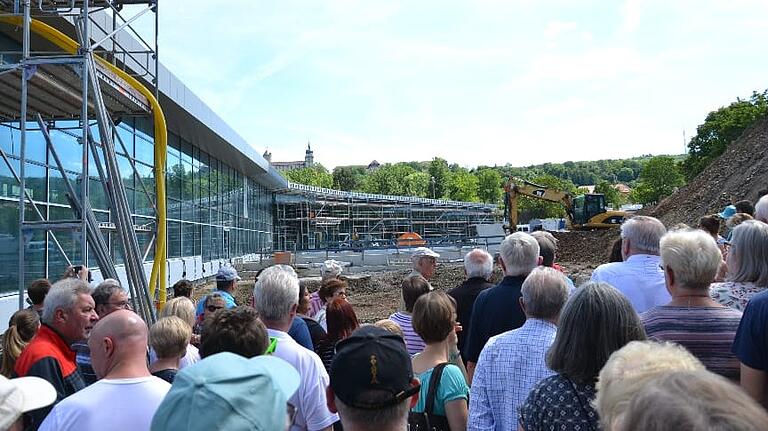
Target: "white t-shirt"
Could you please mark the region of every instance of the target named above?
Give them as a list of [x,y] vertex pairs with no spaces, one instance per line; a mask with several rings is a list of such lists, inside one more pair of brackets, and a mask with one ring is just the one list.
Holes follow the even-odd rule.
[[[188,343],[185,356],[181,358],[179,365],[179,369],[182,369],[186,367],[194,364],[200,361],[201,359],[198,348],[191,344]],[[149,360],[150,364],[154,364],[157,360],[157,356],[154,350],[150,347],[149,356]]]
[[149,430],[153,416],[164,397],[172,386],[160,378],[149,376],[145,377],[124,379],[103,379],[80,391],[64,399],[55,406],[40,426],[39,431],[99,431],[103,430],[116,431],[140,431]]
[[329,383],[329,377],[318,355],[295,342],[287,333],[270,329],[268,333],[270,337],[274,337],[278,339],[276,350],[272,355],[282,359],[289,363],[298,371],[301,380],[298,388],[288,401],[292,405],[296,408],[296,415],[289,431],[317,430],[325,428],[339,420],[338,415],[330,412],[327,408],[325,391]]

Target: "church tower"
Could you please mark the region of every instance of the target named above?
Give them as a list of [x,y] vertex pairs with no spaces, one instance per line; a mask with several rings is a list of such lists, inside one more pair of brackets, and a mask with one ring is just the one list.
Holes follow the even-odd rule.
[[310,143],[308,141],[307,149],[305,153],[305,167],[312,167],[314,162],[313,153],[311,149]]

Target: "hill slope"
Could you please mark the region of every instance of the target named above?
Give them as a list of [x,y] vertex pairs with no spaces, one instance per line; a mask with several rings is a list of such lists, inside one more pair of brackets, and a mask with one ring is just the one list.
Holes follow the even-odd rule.
[[759,191],[768,187],[768,117],[758,121],[729,146],[727,150],[690,183],[659,203],[649,214],[662,220],[668,227],[677,223],[686,223],[693,226],[701,216],[718,212],[733,199],[738,200],[747,199],[753,202],[757,200]]

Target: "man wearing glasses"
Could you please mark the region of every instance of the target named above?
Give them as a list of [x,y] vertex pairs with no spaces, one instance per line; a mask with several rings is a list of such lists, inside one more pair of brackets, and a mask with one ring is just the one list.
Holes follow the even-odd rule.
[[[120,285],[118,281],[113,279],[106,279],[97,286],[91,294],[95,304],[95,310],[100,319],[116,311],[125,309],[132,310],[127,293]],[[92,367],[91,360],[91,353],[87,343],[88,339],[84,339],[72,344],[72,349],[76,351],[76,362],[81,373],[87,385],[91,385],[97,381],[97,377]]]

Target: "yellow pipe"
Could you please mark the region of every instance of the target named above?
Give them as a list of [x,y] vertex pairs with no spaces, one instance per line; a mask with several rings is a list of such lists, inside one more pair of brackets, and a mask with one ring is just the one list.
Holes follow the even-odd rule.
[[[154,298],[157,286],[159,288],[159,300],[157,306],[160,310],[165,304],[167,295],[166,256],[166,211],[165,178],[164,168],[166,163],[167,147],[167,127],[162,109],[158,101],[150,91],[136,79],[100,57],[94,56],[100,64],[119,76],[148,99],[152,108],[154,121],[154,170],[156,187],[157,225],[157,235],[155,243],[155,255],[149,282],[149,289],[150,297]],[[58,30],[38,20],[32,19],[30,30],[50,41],[69,54],[76,54],[80,46],[77,42]],[[23,27],[23,18],[16,16],[5,16],[0,18],[0,22]]]

